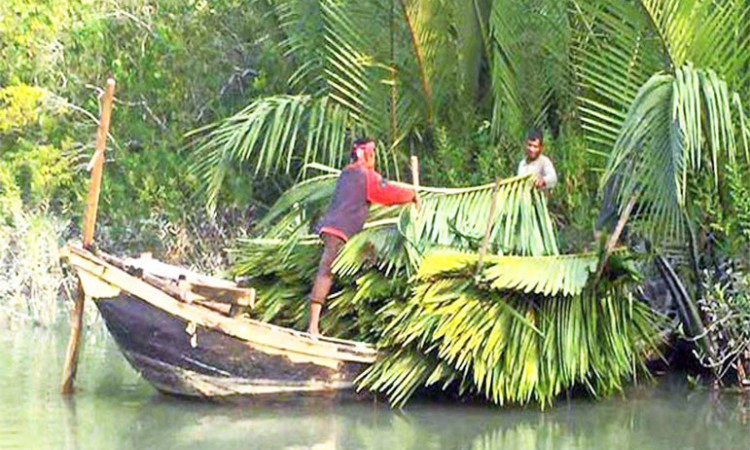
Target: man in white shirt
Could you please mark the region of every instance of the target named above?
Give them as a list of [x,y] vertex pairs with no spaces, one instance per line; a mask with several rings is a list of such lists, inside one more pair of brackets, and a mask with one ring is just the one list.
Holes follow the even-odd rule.
[[551,189],[557,182],[557,175],[554,167],[550,159],[541,154],[543,149],[542,143],[543,143],[541,130],[533,129],[528,132],[526,140],[526,158],[521,161],[518,168],[518,175],[521,176],[531,173],[536,175],[534,183],[537,188],[545,190]]

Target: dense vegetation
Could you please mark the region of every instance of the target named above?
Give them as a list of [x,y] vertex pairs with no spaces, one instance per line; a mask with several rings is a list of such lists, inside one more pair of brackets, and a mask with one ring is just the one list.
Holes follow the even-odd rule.
[[[308,230],[330,193],[331,175],[321,175],[310,163],[341,167],[353,136],[365,134],[377,138],[380,169],[392,178],[405,180],[409,155],[419,155],[424,185],[459,187],[483,185],[469,201],[460,192],[434,193],[422,219],[399,209],[372,212],[379,224],[348,245],[337,266],[341,285],[325,317],[329,332],[403,349],[369,373],[363,383],[403,401],[418,385],[453,385],[496,401],[549,401],[562,391],[583,383],[593,393],[608,393],[633,376],[659,321],[635,299],[639,278],[628,256],[612,255],[606,270],[575,272],[601,256],[594,224],[607,236],[629,202],[635,204],[626,239],[636,251],[640,273],[667,273],[674,300],[694,312],[681,313],[684,334],[695,342],[699,360],[716,379],[736,381],[746,376],[741,363],[750,359],[748,255],[750,251],[750,181],[741,175],[750,167],[750,130],[745,114],[750,104],[750,26],[746,1],[672,0],[480,0],[472,2],[419,0],[318,0],[114,1],[68,0],[37,2],[10,0],[0,4],[0,299],[10,310],[27,309],[36,320],[48,322],[55,318],[26,297],[49,298],[60,282],[53,242],[76,236],[97,109],[96,93],[108,75],[117,79],[118,89],[105,176],[98,242],[114,251],[150,249],[169,259],[213,269],[224,266],[223,247],[235,246],[234,271],[268,287],[258,313],[285,324],[299,324],[304,313],[304,295],[319,251]],[[495,223],[486,268],[436,246],[477,255],[494,178],[512,177],[521,155],[521,138],[531,125],[545,129],[545,151],[554,161],[562,181],[548,199],[505,195],[508,216],[547,218],[519,229]],[[488,312],[523,337],[502,351],[487,350],[492,323],[450,321],[457,306]],[[579,289],[534,291],[535,284],[493,284],[491,271],[498,270],[562,273],[560,280],[537,280],[538,285],[566,286],[566,274],[579,273]],[[565,348],[564,341],[591,332],[589,354],[562,352],[549,367],[529,349]],[[467,355],[451,347],[453,327],[475,337]],[[499,382],[511,373],[492,370],[524,363],[529,368],[522,380]],[[617,331],[599,325],[606,312]],[[266,257],[268,272],[252,271]],[[520,260],[492,260],[500,255],[519,255]],[[234,240],[249,233],[264,240]],[[396,316],[405,327],[388,326]],[[442,261],[427,273],[426,262]],[[549,328],[566,321],[576,326]]]

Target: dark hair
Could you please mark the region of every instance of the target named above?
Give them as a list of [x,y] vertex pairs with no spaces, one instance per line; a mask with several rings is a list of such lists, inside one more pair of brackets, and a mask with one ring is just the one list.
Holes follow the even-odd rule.
[[528,131],[526,136],[526,140],[539,140],[540,146],[543,142],[543,136],[542,131],[536,128],[533,128]]
[[352,147],[352,149],[350,155],[352,161],[356,161],[357,160],[357,156],[356,149],[366,144],[371,142],[375,142],[374,139],[367,137],[362,137],[364,138],[359,138],[354,141]]

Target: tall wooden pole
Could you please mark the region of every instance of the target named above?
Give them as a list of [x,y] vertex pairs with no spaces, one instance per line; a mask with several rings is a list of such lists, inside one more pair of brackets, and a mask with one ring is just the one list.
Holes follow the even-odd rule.
[[[99,124],[97,131],[95,149],[90,165],[91,178],[87,198],[83,224],[83,248],[89,248],[93,241],[103,169],[106,140],[109,128],[115,85],[115,81],[110,78],[107,82],[106,89],[101,101],[101,110]],[[79,281],[75,302],[71,317],[71,331],[67,348],[61,388],[63,394],[71,394],[74,390],[74,381],[77,369],[81,333],[83,322],[83,315],[85,294]]]

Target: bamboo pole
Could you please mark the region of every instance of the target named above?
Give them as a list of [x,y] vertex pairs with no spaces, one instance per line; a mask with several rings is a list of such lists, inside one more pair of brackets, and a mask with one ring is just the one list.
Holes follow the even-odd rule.
[[[115,88],[115,81],[110,78],[107,82],[106,89],[101,101],[101,108],[99,124],[97,130],[95,150],[89,165],[91,176],[87,198],[83,224],[83,248],[89,248],[93,242],[94,232],[102,177],[107,134],[109,129],[113,99]],[[74,384],[77,368],[82,326],[85,295],[79,279],[77,294],[71,316],[71,331],[65,357],[61,390],[63,394],[72,394],[74,390]]]

